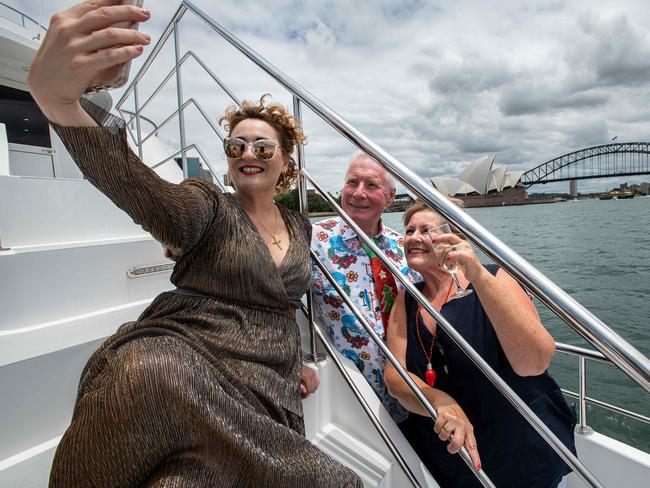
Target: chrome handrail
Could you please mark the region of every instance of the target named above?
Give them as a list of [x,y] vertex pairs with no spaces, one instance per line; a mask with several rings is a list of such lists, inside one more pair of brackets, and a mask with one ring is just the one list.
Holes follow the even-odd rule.
[[591,350],[577,346],[561,343],[556,342],[556,351],[562,353],[577,356],[584,357],[596,361],[608,364],[614,364],[606,356],[599,352]]
[[[41,29],[45,32],[47,32],[47,28],[31,17],[16,9],[3,2],[0,2],[0,6],[2,6],[16,13],[21,16],[21,23],[14,22],[12,19],[0,15],[0,17],[4,18],[24,28],[28,28],[25,24],[25,18],[31,22],[36,25],[36,27]],[[38,32],[36,36],[33,40],[40,40],[40,32]]]
[[[158,131],[164,127],[170,122],[174,119],[174,117],[184,110],[188,105],[194,105],[206,121],[210,126],[214,133],[223,141],[224,136],[220,133],[218,127],[214,125],[205,111],[201,106],[194,98],[191,98],[182,103],[180,107],[175,110],[165,119],[158,125]],[[153,136],[154,136],[156,131],[153,131],[150,133],[141,140],[141,144],[143,144]]]
[[577,393],[563,388],[562,391],[565,395],[579,400],[579,425],[575,428],[578,432],[583,434],[592,432],[587,424],[586,411],[586,404],[589,403],[646,424],[650,424],[650,417],[645,416],[636,412],[628,410],[594,398],[587,396],[586,385],[586,359],[610,365],[614,365],[611,361],[599,352],[572,345],[556,342],[556,352],[579,358],[579,390]]
[[[122,108],[117,110],[121,113],[125,113],[131,115],[131,119],[125,123],[130,124],[135,118],[135,112],[125,109]],[[147,122],[153,126],[155,133],[158,129],[158,127],[154,121],[149,118],[139,114],[139,118]]]
[[[293,94],[295,108],[301,102],[357,146],[371,156],[428,204],[450,220],[471,240],[489,256],[511,273],[561,318],[597,347],[608,353],[615,364],[646,389],[650,390],[648,360],[534,268],[483,228],[470,217],[447,201],[442,195],[422,181],[418,177],[317,99],[233,36],[189,1],[185,0],[181,4],[162,36],[118,104],[119,107],[133,91],[137,89],[137,84],[151,65],[172,31],[175,35],[176,63],[174,69],[177,75],[178,113],[181,136],[184,137],[183,110],[191,101],[183,102],[179,68],[188,55],[181,57],[178,42],[178,22],[188,8],[258,66]],[[484,370],[478,363],[484,360],[477,355],[473,357],[469,347],[463,348],[463,340],[448,323],[449,334],[542,436],[585,482],[593,486],[601,486],[532,412],[486,364]],[[367,332],[378,344],[387,357],[393,357],[382,342],[371,329]],[[427,302],[421,304],[442,324],[445,320]],[[179,153],[185,158],[185,151],[194,146],[200,152],[197,145],[186,146],[182,139]],[[328,195],[302,170],[327,201]],[[359,233],[373,250],[379,251],[365,234]],[[399,272],[390,261],[384,263],[399,277]],[[404,378],[417,397],[419,390],[408,383],[410,379]],[[419,301],[424,300],[414,288],[414,294]],[[144,107],[136,107],[136,118]],[[379,258],[385,258],[382,252],[378,252]],[[345,294],[338,290],[345,302]],[[357,316],[362,323],[363,316]],[[431,414],[435,419],[435,410]],[[406,288],[412,285],[405,283]]]
[[[237,97],[224,85],[217,78],[197,56],[190,52],[178,60],[172,70],[157,87],[152,95],[140,106],[137,102],[137,85],[143,74],[148,68],[166,40],[173,32],[178,40],[177,29],[178,20],[182,15],[183,11],[180,7],[170,25],[174,28],[167,27],[166,33],[156,45],[152,54],[127,90],[125,94],[116,105],[118,112],[131,114],[131,118],[126,123],[128,130],[131,122],[134,118],[138,121],[144,108],[171,78],[172,74],[177,73],[179,68],[191,54],[197,61],[238,105]],[[415,487],[420,486],[409,467],[402,458],[391,439],[370,410],[367,402],[357,389],[353,388],[354,393],[389,449]],[[139,126],[137,133],[138,150],[158,130],[164,127],[177,114],[181,115],[183,111],[191,102],[196,106],[217,135],[223,140],[223,137],[210,121],[208,116],[197,101],[191,98],[181,104],[182,96],[179,89],[179,107],[159,125],[149,121],[156,129],[142,139]],[[193,149],[197,151],[207,163],[212,172],[216,175],[215,171],[208,159],[197,144],[186,145],[182,144],[182,148],[171,155],[150,167],[154,169],[171,160],[179,154],[185,155],[186,151]],[[121,108],[130,93],[134,93],[136,97],[136,108],[135,112]],[[307,206],[306,184],[303,176],[302,181],[301,204],[306,212]],[[349,375],[344,373],[340,360],[331,349],[328,349],[333,359],[350,385]],[[484,486],[490,487],[494,486],[484,472],[478,472],[477,476]],[[311,312],[308,312],[312,334],[318,333],[323,341],[322,331],[316,329],[311,316]],[[300,104],[298,99],[294,97],[294,109],[300,121]],[[474,467],[464,446],[461,450],[469,466]],[[299,147],[298,161],[301,168],[303,163],[302,146]],[[312,360],[316,361],[324,357],[312,353]],[[311,338],[313,352],[315,350],[315,334]],[[176,57],[179,58],[178,45],[176,41]],[[222,183],[217,179],[217,184],[224,190]],[[180,131],[185,132],[181,123]],[[311,302],[308,307],[311,311]],[[402,374],[408,374],[402,370]],[[434,408],[429,405],[430,410]],[[395,366],[400,369],[399,365]]]
[[220,189],[223,193],[228,191],[218,177],[218,174],[212,164],[197,144],[191,144],[180,149],[171,155],[159,162],[149,167],[152,170],[171,160],[180,154],[181,154],[192,149],[196,150],[203,159],[212,173],[215,177],[214,179],[215,183]]
[[330,344],[322,330],[315,323],[311,318],[310,308],[301,303],[301,310],[303,314],[309,321],[310,328],[319,339],[321,343],[331,358],[369,419],[392,454],[411,482],[413,486],[417,487],[421,486],[411,469],[404,459],[380,421],[372,410],[365,397],[354,383],[351,377],[334,347]]
[[[310,282],[309,289],[306,294],[307,300],[307,318],[310,325],[308,329],[310,346],[310,352],[303,358],[308,362],[317,362],[325,359],[318,351],[316,345],[316,331],[312,325],[314,323],[313,318],[313,308],[312,285]],[[298,188],[300,212],[306,217],[308,216],[308,204],[307,181],[302,172],[304,168],[304,148],[302,144],[297,144],[297,162],[299,173]],[[301,107],[299,99],[293,96],[293,113],[298,124],[298,128],[302,131],[302,118]]]
[[[304,175],[319,193],[327,202],[355,232],[356,234],[372,251],[430,315],[435,318],[437,323],[476,366],[517,410],[545,441],[573,470],[587,485],[595,487],[603,487],[600,483],[578,459],[540,419],[532,410],[492,368],[469,344],[455,329],[443,315],[435,308],[397,267],[393,261],[385,255],[377,245],[343,210],[336,202],[304,169]],[[311,249],[312,259],[329,281],[384,354],[405,381],[416,397],[434,420],[437,416],[428,403],[423,401],[424,396],[419,390],[413,381],[402,374],[400,365],[370,325],[366,326],[366,319],[356,308],[347,295],[335,281]],[[471,461],[468,465],[472,468]]]
[[[334,288],[348,308],[355,316],[361,325],[372,339],[379,347],[387,360],[391,363],[399,375],[404,381],[431,418],[435,421],[437,418],[437,412],[422,392],[417,386],[409,374],[401,365],[394,355],[375,331],[367,319],[360,311],[322,263],[314,251],[310,249],[310,253],[312,260]],[[462,445],[458,453],[469,468],[483,486],[494,486],[485,472],[474,465],[466,448]],[[388,268],[396,277],[401,276],[407,282],[409,281],[396,269],[395,265],[391,263],[394,269]],[[375,253],[383,254],[376,245],[372,248]],[[372,241],[364,234],[359,234],[366,241]],[[307,176],[312,184],[315,184],[313,180]],[[602,486],[597,483],[592,486]],[[433,309],[430,304],[429,308]]]
[[[130,112],[133,116],[126,122],[129,123],[146,108],[149,103],[150,103],[176,72],[176,68],[184,65],[188,58],[192,57],[203,69],[226,93],[235,104],[239,105],[242,103],[238,98],[217,76],[192,50],[188,50],[181,58],[178,63],[173,66],[169,72],[163,79],[152,93],[139,108],[138,112]],[[120,108],[126,100],[123,96],[116,105],[118,110],[128,112]]]
[[[650,425],[650,417],[645,416],[636,412],[622,408],[617,406],[588,396],[584,396],[585,402],[589,403],[623,416],[628,417],[639,422]],[[563,394],[572,398],[579,399],[581,396],[579,392],[574,392],[563,387],[561,390]]]
[[[143,64],[133,78],[131,82],[124,91],[121,97],[116,104],[116,107],[121,107],[126,101],[140,81],[147,72],[162,49],[167,40],[172,33],[176,24],[183,16],[187,10],[187,8],[183,0],[168,24],[163,31],[159,39],[153,47],[151,52]],[[173,70],[179,65],[180,60],[176,60]]]
[[317,115],[360,149],[375,159],[405,186],[460,229],[466,237],[528,289],[560,318],[609,358],[630,377],[650,393],[650,361],[646,357],[549,279],[434,188],[427,184],[412,171],[359,131],[343,118],[241,41],[215,21],[189,0],[183,0],[179,12],[185,7],[193,12],[222,37],[306,105]]

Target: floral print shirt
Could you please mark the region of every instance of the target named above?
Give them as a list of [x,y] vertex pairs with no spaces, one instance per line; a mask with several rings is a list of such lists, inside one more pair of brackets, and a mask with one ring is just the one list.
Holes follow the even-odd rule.
[[[383,379],[385,360],[383,353],[357,321],[355,317],[320,270],[314,264],[312,279],[313,302],[315,319],[327,328],[330,336],[337,348],[344,356],[353,361],[371,385],[394,420],[399,423],[406,418],[407,413],[394,398],[389,395]],[[380,303],[376,295],[373,276],[368,255],[361,245],[355,231],[339,218],[334,218],[315,223],[312,228],[312,249],[340,286],[347,294],[358,309],[363,313],[379,336],[385,341],[386,337],[381,317]],[[402,273],[409,275],[412,281],[416,281],[417,274],[408,270],[403,250],[403,237],[393,230],[380,224],[383,231],[373,238],[378,247],[395,263]],[[398,288],[402,289],[401,283],[397,280]]]

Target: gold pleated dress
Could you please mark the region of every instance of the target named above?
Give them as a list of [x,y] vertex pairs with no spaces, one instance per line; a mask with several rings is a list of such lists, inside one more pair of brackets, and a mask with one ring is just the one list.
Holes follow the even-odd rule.
[[233,195],[221,193],[214,184],[193,178],[176,185],[161,179],[128,149],[122,120],[84,103],[84,108],[104,127],[72,128],[54,126],[87,179],[152,235],[167,246],[184,251],[171,276],[172,284],[200,295],[165,292],[157,297],[136,321],[125,324],[92,355],[82,373],[73,418],[56,451],[50,477],[50,487],[310,487],[358,487],[363,485],[354,473],[320,451],[305,439],[299,384],[301,368],[300,335],[293,311],[309,285],[309,222],[298,213],[279,207],[291,238],[282,266],[277,268],[259,232]]

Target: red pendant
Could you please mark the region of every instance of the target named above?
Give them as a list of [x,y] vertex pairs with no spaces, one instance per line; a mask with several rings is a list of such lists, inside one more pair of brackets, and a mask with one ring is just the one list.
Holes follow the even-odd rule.
[[433,387],[435,383],[436,379],[436,374],[435,370],[433,370],[431,365],[432,364],[428,363],[427,368],[425,372],[425,380],[427,384],[431,387]]

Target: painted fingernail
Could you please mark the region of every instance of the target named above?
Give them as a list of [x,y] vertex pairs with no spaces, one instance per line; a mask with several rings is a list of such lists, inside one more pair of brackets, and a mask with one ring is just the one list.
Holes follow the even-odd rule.
[[434,237],[432,240],[432,243],[435,243],[436,241],[436,240]]
[[481,470],[481,465],[482,464],[478,463],[476,465],[477,470],[481,471],[479,470]]
[[135,46],[136,51],[140,52],[141,53],[143,52],[144,48],[144,46],[140,45],[136,45],[138,46]]

